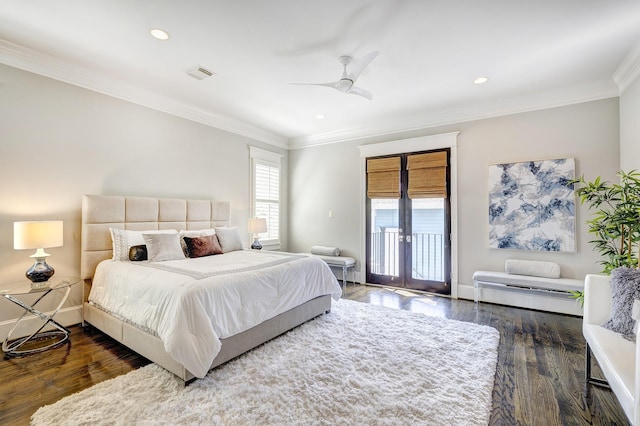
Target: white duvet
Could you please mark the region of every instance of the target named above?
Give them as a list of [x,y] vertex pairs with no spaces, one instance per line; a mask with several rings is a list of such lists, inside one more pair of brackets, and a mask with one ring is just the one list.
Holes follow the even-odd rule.
[[221,347],[220,340],[243,331],[318,296],[329,294],[337,301],[341,295],[341,288],[328,266],[318,258],[275,252],[243,250],[214,256],[161,262],[140,262],[102,261],[96,270],[89,298],[90,302],[116,316],[155,334],[162,339],[166,351],[197,377],[204,377]]

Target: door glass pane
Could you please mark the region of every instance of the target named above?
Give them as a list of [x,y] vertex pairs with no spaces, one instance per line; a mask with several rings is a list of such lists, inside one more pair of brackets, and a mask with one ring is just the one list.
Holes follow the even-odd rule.
[[399,223],[399,199],[370,199],[371,210],[370,214],[371,220],[370,238],[371,246],[370,259],[371,273],[375,274],[399,277],[399,245],[398,241]]
[[444,258],[445,199],[440,198],[411,199],[412,205],[412,271],[411,275],[413,279],[436,281],[444,281]]

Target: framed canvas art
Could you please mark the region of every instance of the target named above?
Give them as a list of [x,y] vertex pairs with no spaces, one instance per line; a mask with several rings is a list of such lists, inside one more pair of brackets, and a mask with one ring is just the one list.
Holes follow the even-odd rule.
[[575,176],[574,158],[499,164],[489,166],[489,247],[499,249],[515,249],[541,251],[575,251],[575,197],[573,185],[569,183]]

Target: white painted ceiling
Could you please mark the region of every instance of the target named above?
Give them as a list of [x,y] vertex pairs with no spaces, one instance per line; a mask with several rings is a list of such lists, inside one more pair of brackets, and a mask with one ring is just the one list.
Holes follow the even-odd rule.
[[[640,39],[640,0],[183,0],[0,0],[0,62],[42,74],[284,147],[293,147],[377,135],[619,95],[619,88],[613,77]],[[322,87],[290,85],[299,82],[319,83],[337,80],[341,76],[340,54],[360,57],[374,50],[381,52],[360,77],[356,85],[373,92],[373,101]],[[196,64],[215,72],[214,77],[199,81],[184,73]],[[150,28],[162,28],[172,35],[168,41],[158,41],[148,34]],[[472,81],[481,75],[491,78],[485,85],[474,85]]]

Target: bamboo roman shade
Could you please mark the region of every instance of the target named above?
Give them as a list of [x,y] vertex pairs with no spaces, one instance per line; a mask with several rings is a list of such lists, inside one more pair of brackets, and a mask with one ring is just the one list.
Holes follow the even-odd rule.
[[408,155],[407,158],[408,182],[408,195],[410,199],[429,198],[447,198],[447,193],[446,186],[447,180],[446,176],[447,160],[447,151],[440,151],[431,153]]
[[400,199],[400,172],[401,168],[400,157],[389,157],[385,158],[367,159],[367,196],[372,199]]

